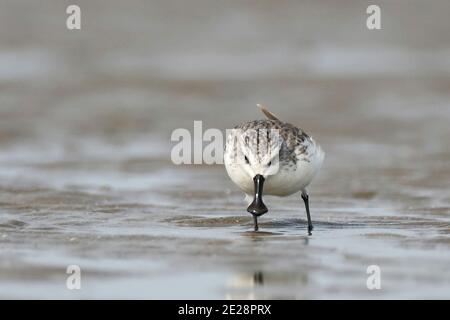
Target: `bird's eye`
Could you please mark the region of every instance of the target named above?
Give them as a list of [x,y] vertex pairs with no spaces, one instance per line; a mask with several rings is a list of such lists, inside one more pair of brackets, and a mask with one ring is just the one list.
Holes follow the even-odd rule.
[[270,167],[272,165],[272,161],[271,161],[266,165]]
[[245,160],[246,164],[249,164],[249,160],[248,160],[247,156],[245,156]]

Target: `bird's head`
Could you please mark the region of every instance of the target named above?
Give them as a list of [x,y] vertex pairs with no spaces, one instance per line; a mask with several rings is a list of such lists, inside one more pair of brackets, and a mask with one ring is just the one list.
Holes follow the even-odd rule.
[[238,164],[242,169],[254,181],[254,199],[247,209],[247,211],[256,216],[262,215],[268,211],[262,200],[264,182],[268,177],[277,173],[279,169],[279,157],[282,144],[282,140],[278,129],[253,129],[241,130],[237,132],[236,147]]
[[239,133],[237,141],[238,157],[239,164],[243,170],[252,178],[258,175],[263,176],[266,180],[269,176],[277,174],[279,168],[279,158],[282,140],[277,129],[248,129]]

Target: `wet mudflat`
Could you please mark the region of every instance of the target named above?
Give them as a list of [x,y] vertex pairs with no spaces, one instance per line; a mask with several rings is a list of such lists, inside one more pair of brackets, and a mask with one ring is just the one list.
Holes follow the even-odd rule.
[[[363,28],[365,7],[357,1],[346,1],[338,8],[324,2],[270,1],[231,4],[194,1],[188,7],[182,1],[156,2],[120,1],[79,2],[86,20],[78,34],[64,29],[64,6],[55,0],[32,5],[26,1],[3,1],[0,12],[0,252],[0,298],[250,298],[273,299],[358,298],[450,298],[450,150],[447,145],[450,134],[450,25],[439,19],[450,7],[444,0],[420,14],[409,0],[407,8],[384,3],[386,21],[379,33],[369,33]],[[260,232],[252,232],[252,217],[246,212],[243,197],[227,176],[223,165],[175,165],[170,161],[171,133],[175,128],[193,129],[193,120],[203,120],[204,128],[227,129],[242,121],[261,117],[254,104],[264,102],[281,118],[298,125],[320,142],[326,153],[325,166],[309,190],[315,231],[307,237],[306,216],[300,194],[285,198],[265,197],[270,212],[260,218]],[[79,265],[82,271],[82,290],[66,289],[67,265]],[[367,290],[367,269],[372,264],[381,269],[381,290]],[[334,19],[319,19],[327,11]]]

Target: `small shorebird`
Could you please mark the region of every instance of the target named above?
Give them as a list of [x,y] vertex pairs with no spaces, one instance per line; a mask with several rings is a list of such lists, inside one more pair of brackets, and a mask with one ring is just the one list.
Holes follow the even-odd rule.
[[227,137],[224,158],[224,163],[228,174],[232,181],[245,193],[248,204],[247,211],[253,215],[255,232],[258,230],[257,217],[262,215],[268,211],[262,199],[263,194],[281,196],[287,196],[300,191],[305,205],[308,222],[308,231],[310,235],[313,228],[311,220],[309,206],[309,198],[306,188],[320,169],[324,159],[324,153],[320,147],[312,138],[299,128],[280,120],[272,113],[263,106],[257,105],[268,119],[262,120],[257,120],[245,122],[235,127]]

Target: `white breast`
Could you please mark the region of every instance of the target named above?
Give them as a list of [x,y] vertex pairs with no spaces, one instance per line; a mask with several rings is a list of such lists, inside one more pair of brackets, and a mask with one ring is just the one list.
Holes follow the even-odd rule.
[[[266,177],[264,188],[264,194],[269,195],[286,196],[297,192],[307,187],[320,169],[324,159],[324,153],[318,144],[311,139],[311,145],[309,145],[306,160],[299,159],[295,165],[291,166],[281,166],[276,174]],[[254,187],[253,178],[243,168],[241,164],[236,164],[230,151],[226,149],[224,157],[224,163],[228,174],[232,181],[242,190],[248,194],[254,194]]]

